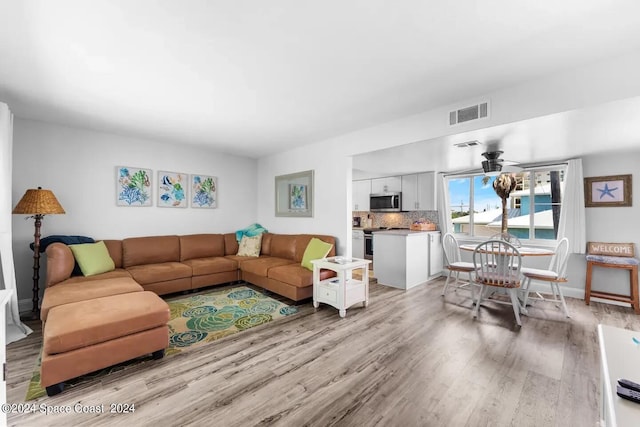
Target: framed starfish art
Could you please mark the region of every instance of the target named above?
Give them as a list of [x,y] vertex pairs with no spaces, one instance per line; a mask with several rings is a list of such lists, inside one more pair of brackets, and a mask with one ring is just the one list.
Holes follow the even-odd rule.
[[585,196],[585,207],[627,207],[632,206],[632,174],[627,175],[604,176],[598,177],[590,177],[584,178]]

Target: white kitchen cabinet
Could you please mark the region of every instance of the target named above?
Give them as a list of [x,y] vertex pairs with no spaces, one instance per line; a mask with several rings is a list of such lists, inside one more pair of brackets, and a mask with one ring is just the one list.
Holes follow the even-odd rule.
[[418,174],[412,174],[410,175],[403,175],[401,179],[402,185],[402,211],[411,211],[418,210]]
[[352,181],[352,201],[353,199],[352,208],[353,211],[369,211],[369,199],[371,192],[371,180],[362,180]]
[[443,266],[443,256],[440,238],[440,232],[425,232],[405,230],[390,230],[373,233],[374,258],[375,274],[379,284],[399,288],[405,290],[424,283],[441,275]]
[[441,232],[437,231],[435,232],[428,232],[429,238],[429,275],[430,279],[432,279],[441,276],[444,268],[444,256],[441,236]]
[[400,176],[394,176],[390,177],[378,178],[371,179],[371,193],[375,194],[391,192],[398,192],[402,191],[402,180]]
[[407,175],[402,176],[402,211],[428,210],[436,210],[436,199],[435,172],[427,172],[423,173]]

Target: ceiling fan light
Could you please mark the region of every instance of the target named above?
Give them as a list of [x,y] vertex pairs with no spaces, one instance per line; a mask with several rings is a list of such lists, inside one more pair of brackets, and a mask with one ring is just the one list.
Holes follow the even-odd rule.
[[483,172],[484,170],[485,175],[499,175],[502,169],[502,164],[500,160],[496,159],[491,159],[493,160],[486,160],[482,162]]

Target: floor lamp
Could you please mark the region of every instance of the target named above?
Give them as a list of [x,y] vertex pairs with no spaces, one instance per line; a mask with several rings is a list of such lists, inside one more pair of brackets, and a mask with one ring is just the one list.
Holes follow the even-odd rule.
[[31,215],[27,218],[35,218],[35,228],[33,250],[33,300],[33,305],[30,320],[39,319],[39,285],[40,233],[41,226],[43,217],[48,214],[62,214],[66,213],[59,203],[52,191],[43,189],[39,187],[36,189],[28,189],[24,195],[12,211],[13,214],[22,214]]

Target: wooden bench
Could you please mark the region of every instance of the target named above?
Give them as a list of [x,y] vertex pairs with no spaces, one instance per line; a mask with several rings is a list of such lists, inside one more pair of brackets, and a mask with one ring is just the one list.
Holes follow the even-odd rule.
[[[618,301],[628,303],[632,306],[636,314],[640,314],[640,306],[638,284],[638,267],[640,260],[634,257],[634,243],[611,243],[589,242],[586,259],[587,263],[585,291],[585,301],[586,305],[590,305],[590,298],[594,297]],[[605,268],[624,269],[628,270],[630,275],[630,290],[629,295],[592,290],[592,271],[594,266]]]

